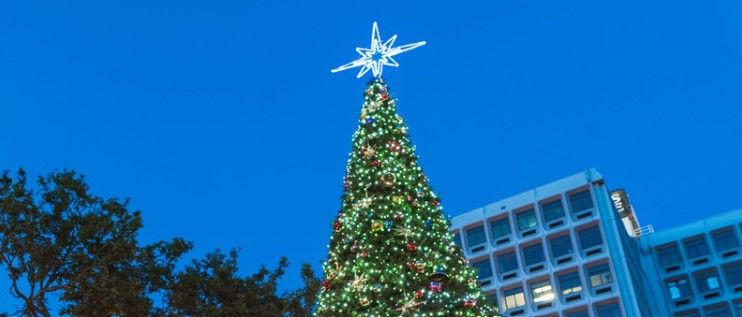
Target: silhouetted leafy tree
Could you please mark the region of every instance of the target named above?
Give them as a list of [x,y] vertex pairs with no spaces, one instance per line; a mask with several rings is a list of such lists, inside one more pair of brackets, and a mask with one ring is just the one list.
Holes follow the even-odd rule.
[[317,295],[320,289],[321,280],[315,276],[315,274],[310,264],[304,263],[301,269],[301,276],[304,283],[304,287],[293,292],[285,296],[287,301],[287,306],[286,313],[292,317],[312,317],[316,302]]
[[127,201],[114,198],[105,199],[92,195],[83,177],[72,171],[55,172],[37,179],[37,189],[29,188],[24,170],[19,170],[14,180],[6,170],[0,178],[0,262],[7,270],[11,284],[11,294],[22,301],[21,314],[25,316],[52,316],[46,303],[49,295],[60,292],[64,313],[91,316],[141,316],[148,313],[152,305],[148,295],[169,286],[176,260],[191,248],[191,244],[181,239],[139,247],[136,238],[137,232],[142,226],[140,211],[129,212]]
[[175,283],[171,287],[167,296],[169,305],[167,314],[177,316],[244,316],[267,317],[283,316],[286,305],[286,300],[276,295],[277,282],[283,275],[288,264],[286,257],[280,260],[277,268],[271,271],[263,267],[256,273],[244,278],[238,276],[237,255],[237,250],[232,250],[227,255],[218,250],[206,255],[205,259],[195,260],[182,271],[177,274]]
[[[304,288],[277,296],[277,284],[284,274],[289,261],[283,257],[273,271],[263,267],[254,274],[244,277],[238,276],[237,249],[225,254],[217,250],[175,272],[176,264],[182,255],[192,249],[193,244],[179,238],[143,246],[139,246],[136,236],[142,225],[140,212],[128,210],[128,201],[114,198],[105,199],[91,194],[83,176],[67,170],[53,173],[38,178],[34,187],[28,184],[26,173],[21,168],[13,178],[6,170],[0,177],[0,265],[7,270],[11,283],[11,294],[20,300],[22,309],[16,313],[26,316],[52,316],[46,300],[52,296],[58,296],[62,304],[60,313],[78,316],[239,316],[266,317],[311,317],[320,285],[320,281],[309,264],[303,264],[301,271]],[[153,307],[152,294],[163,295],[164,307]]]

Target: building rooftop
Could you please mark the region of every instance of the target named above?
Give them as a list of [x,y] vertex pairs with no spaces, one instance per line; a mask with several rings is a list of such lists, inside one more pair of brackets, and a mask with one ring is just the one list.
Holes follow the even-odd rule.
[[714,230],[723,227],[737,224],[742,218],[742,208],[712,216],[686,224],[681,225],[668,229],[657,232],[653,234],[647,235],[641,237],[642,243],[651,246],[657,246],[669,242],[679,240],[686,238],[691,234],[696,232],[700,233]]
[[576,188],[594,182],[603,180],[603,175],[594,168],[591,168],[584,171],[552,182],[515,195],[453,217],[451,221],[451,228],[459,228],[472,223],[506,211],[516,209],[542,199],[556,195],[564,191],[564,188]]

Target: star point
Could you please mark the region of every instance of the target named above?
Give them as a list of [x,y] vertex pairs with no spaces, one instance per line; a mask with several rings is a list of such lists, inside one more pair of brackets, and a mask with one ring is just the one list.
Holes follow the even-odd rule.
[[360,78],[370,70],[373,74],[375,78],[380,78],[383,72],[383,66],[399,67],[399,63],[391,57],[424,45],[425,41],[407,44],[395,47],[393,45],[397,38],[396,34],[392,36],[384,42],[381,39],[377,22],[373,22],[372,33],[370,48],[365,48],[357,47],[356,52],[361,56],[360,58],[331,70],[333,73],[357,67],[362,67],[356,77]]

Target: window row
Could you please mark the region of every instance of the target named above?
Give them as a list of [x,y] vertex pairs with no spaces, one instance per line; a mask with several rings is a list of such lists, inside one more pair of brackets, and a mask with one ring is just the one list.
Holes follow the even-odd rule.
[[577,269],[554,275],[554,282],[547,278],[537,279],[526,283],[526,287],[520,285],[504,287],[500,294],[502,301],[498,301],[497,293],[491,294],[493,300],[503,312],[508,312],[509,316],[525,313],[529,304],[531,311],[544,310],[553,307],[557,301],[564,305],[591,297],[612,293],[614,289],[613,274],[608,263],[592,264],[584,267],[583,274]]
[[[681,240],[682,252],[677,242],[673,242],[656,248],[656,253],[657,261],[661,269],[666,273],[677,271],[684,267],[685,262],[683,252],[685,257],[692,266],[706,264],[710,262],[711,250],[705,234],[701,234]],[[710,232],[711,241],[716,252],[720,258],[727,258],[735,256],[739,254],[739,240],[733,226],[728,227]]]
[[[604,304],[598,304],[595,309],[595,316],[600,317],[623,317],[619,302],[615,301],[610,303]],[[587,308],[581,308],[565,313],[564,317],[589,317],[588,310]]]
[[[519,238],[524,238],[535,235],[538,231],[539,220],[536,211],[536,207],[529,207],[514,212],[514,219],[511,223],[511,217],[509,213],[504,214],[504,217],[496,216],[494,220],[489,221],[490,237],[493,246],[504,245],[512,241],[512,234],[517,233]],[[566,225],[565,210],[561,197],[544,201],[538,204],[544,228],[549,230]],[[581,220],[593,215],[593,200],[589,190],[585,190],[568,195],[569,206],[575,220]],[[467,251],[471,254],[486,250],[487,236],[484,226],[478,226],[466,230],[465,234]],[[457,237],[457,244],[461,247],[460,237]]]
[[[721,296],[724,288],[718,272],[716,268],[712,268],[692,273],[690,276],[685,275],[666,279],[665,284],[666,290],[671,302],[674,306],[679,307],[692,303],[694,298],[694,289],[699,296],[705,300],[713,299]],[[737,262],[729,263],[722,265],[721,268],[727,288],[730,293],[742,293],[742,260]]]
[[[742,301],[737,300],[732,303],[732,308],[730,311],[730,306],[728,302],[724,302],[716,303],[702,307],[703,316],[708,317],[727,317],[742,316]],[[686,311],[678,312],[673,314],[674,317],[701,317],[699,310],[694,308]]]
[[[599,224],[595,223],[583,228],[576,229],[576,239],[573,243],[571,231],[566,231],[547,238],[543,241],[539,239],[517,247],[495,253],[493,258],[499,281],[505,281],[513,279],[519,276],[521,271],[526,274],[536,273],[548,269],[547,255],[553,268],[575,262],[578,254],[583,258],[588,259],[604,253],[605,247]],[[489,257],[479,260],[473,260],[471,265],[478,269],[480,282],[484,286],[492,284],[494,275]]]

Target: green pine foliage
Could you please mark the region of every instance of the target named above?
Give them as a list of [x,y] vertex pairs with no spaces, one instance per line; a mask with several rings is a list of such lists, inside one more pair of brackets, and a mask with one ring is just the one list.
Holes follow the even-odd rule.
[[325,275],[316,313],[319,317],[380,316],[495,316],[496,312],[481,290],[477,280],[477,271],[469,266],[460,249],[453,243],[448,221],[443,214],[439,199],[432,191],[418,163],[414,148],[408,137],[406,124],[396,112],[394,99],[390,97],[387,87],[383,80],[377,79],[368,84],[358,128],[353,137],[353,148],[347,167],[341,209],[333,226],[328,258],[323,267]]

